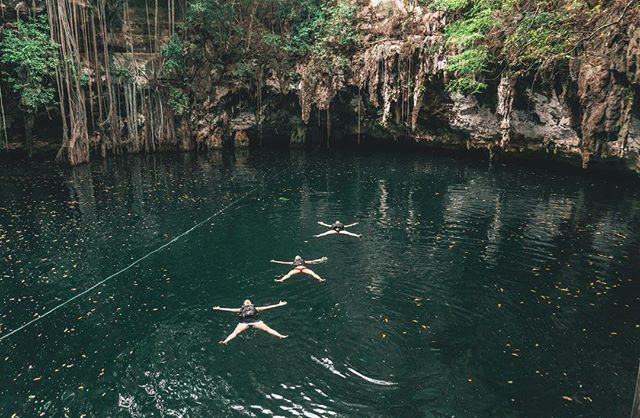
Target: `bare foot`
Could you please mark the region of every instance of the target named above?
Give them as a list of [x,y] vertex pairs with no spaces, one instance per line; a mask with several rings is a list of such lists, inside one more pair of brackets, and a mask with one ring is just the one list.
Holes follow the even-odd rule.
[[288,338],[288,335],[284,335],[280,337],[280,339],[284,339]]
[[223,341],[219,341],[219,344],[227,345],[227,342]]
[[275,279],[275,282],[279,282],[280,283],[284,281],[285,280],[279,279]]
[[320,279],[317,281],[321,282],[325,282],[327,280],[325,279]]

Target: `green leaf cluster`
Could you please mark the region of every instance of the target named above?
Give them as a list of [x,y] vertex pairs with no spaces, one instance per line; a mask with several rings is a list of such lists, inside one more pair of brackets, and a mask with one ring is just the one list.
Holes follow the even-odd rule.
[[544,12],[526,14],[519,23],[515,31],[505,40],[505,52],[512,67],[522,71],[539,65],[551,57],[559,57],[569,49],[574,41],[574,35],[566,23],[569,17],[567,13],[559,12]]
[[171,108],[175,114],[180,116],[185,115],[189,111],[190,107],[190,103],[188,95],[180,88],[171,88],[169,95],[168,103]]
[[161,51],[164,63],[163,71],[169,73],[173,72],[179,74],[184,72],[186,68],[184,57],[184,48],[182,39],[178,35],[174,33],[164,45],[162,46]]
[[324,57],[352,49],[358,43],[358,34],[356,26],[357,5],[345,0],[318,5],[309,13],[307,18],[298,23],[290,35],[285,41],[284,49],[296,55],[300,56],[310,53],[318,57]]
[[[195,33],[200,34],[211,40],[217,45],[227,42],[232,35],[238,30],[237,25],[234,25],[236,15],[236,11],[234,7],[235,2],[224,0],[192,0],[188,5],[186,19],[186,27]],[[240,0],[242,1],[246,2],[249,0]]]
[[448,11],[456,19],[445,28],[446,44],[453,53],[448,62],[447,69],[453,76],[448,84],[449,90],[470,93],[478,93],[488,86],[483,80],[488,72],[497,68],[519,74],[527,73],[546,65],[550,65],[564,58],[575,40],[577,28],[572,23],[573,14],[582,6],[573,0],[479,0],[475,1],[463,0],[434,0],[433,8]]
[[16,27],[4,29],[0,32],[0,62],[5,65],[2,75],[4,79],[15,93],[20,95],[21,107],[29,113],[34,114],[41,108],[47,108],[54,104],[55,96],[55,90],[52,86],[56,68],[59,63],[58,49],[59,45],[50,39],[48,22],[45,15],[39,18],[18,21]]

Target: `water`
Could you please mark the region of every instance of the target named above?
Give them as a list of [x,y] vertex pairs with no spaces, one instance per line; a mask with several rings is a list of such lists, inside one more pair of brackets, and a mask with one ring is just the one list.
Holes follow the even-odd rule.
[[[128,157],[69,170],[49,164],[6,165],[0,169],[0,338],[160,246],[247,193],[251,194],[165,249],[0,343],[0,416],[26,416],[280,416],[576,417],[625,417],[631,409],[640,339],[640,241],[640,196],[636,187],[562,172],[549,172],[423,155],[375,153],[357,155],[247,152],[235,155]],[[289,305],[262,314],[266,324],[291,337],[282,341],[257,331],[248,331],[225,347],[216,344],[236,326],[235,314],[211,311],[213,305],[236,307],[247,297],[262,305],[287,300]],[[270,259],[292,259],[297,253],[310,259],[328,255],[330,262],[313,268],[328,281],[322,284],[299,274],[283,284],[274,283],[288,268],[268,263]],[[361,222],[351,230],[364,234],[362,239],[339,236],[314,239],[310,236],[325,231],[315,221],[330,221]]]

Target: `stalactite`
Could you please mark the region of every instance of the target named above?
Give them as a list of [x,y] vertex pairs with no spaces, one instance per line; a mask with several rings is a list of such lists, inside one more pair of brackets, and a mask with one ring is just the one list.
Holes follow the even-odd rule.
[[516,78],[509,75],[502,75],[498,88],[498,92],[496,114],[500,119],[501,140],[499,144],[502,148],[509,142],[511,134],[511,120],[515,91]]
[[330,148],[331,128],[330,105],[328,105],[326,109],[326,116],[327,118],[326,123],[327,139],[326,146],[328,150]]

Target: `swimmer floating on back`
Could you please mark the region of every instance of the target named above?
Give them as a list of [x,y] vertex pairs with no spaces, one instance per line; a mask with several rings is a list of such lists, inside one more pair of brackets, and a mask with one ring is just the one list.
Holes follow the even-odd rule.
[[292,276],[296,274],[303,273],[311,276],[315,279],[321,282],[326,281],[318,275],[310,269],[305,266],[308,264],[317,264],[322,263],[327,261],[329,259],[327,257],[323,257],[315,260],[306,261],[298,255],[296,255],[293,262],[287,262],[274,260],[270,260],[270,262],[279,264],[292,265],[294,268],[290,271],[285,276],[280,279],[274,280],[277,282],[283,282]]
[[255,328],[266,332],[279,338],[283,339],[289,337],[279,333],[268,326],[260,319],[258,317],[260,312],[270,309],[286,305],[287,301],[281,301],[277,304],[260,307],[256,307],[248,298],[240,308],[223,308],[219,306],[215,306],[211,309],[237,313],[240,318],[240,322],[229,336],[224,340],[219,343],[225,345],[241,333],[250,328]]
[[314,235],[314,237],[320,237],[333,234],[343,234],[360,238],[362,236],[359,234],[355,234],[345,230],[345,229],[353,226],[358,225],[358,222],[347,225],[342,224],[339,220],[330,225],[323,222],[317,222],[321,225],[331,229],[323,234]]

